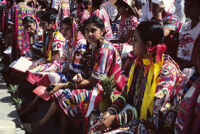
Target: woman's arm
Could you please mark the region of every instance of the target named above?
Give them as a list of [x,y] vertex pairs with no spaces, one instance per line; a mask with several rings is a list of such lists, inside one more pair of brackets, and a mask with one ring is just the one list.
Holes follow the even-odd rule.
[[99,81],[95,78],[91,76],[89,79],[83,79],[81,75],[82,74],[76,74],[78,75],[74,77],[78,79],[79,80],[74,81],[77,85],[77,87],[75,88],[80,89],[84,89],[82,88],[87,89],[91,89],[93,86],[94,85]]
[[[114,127],[116,128],[120,126],[125,125],[132,120],[137,119],[137,112],[135,108],[130,106],[126,108],[124,103],[124,106],[123,107],[122,106],[120,112],[122,109],[122,108],[125,108],[125,110],[123,110],[123,112],[116,114],[118,113],[114,113],[114,114],[109,112],[109,110],[109,108],[107,112],[105,112],[102,118],[102,119],[99,124],[96,125],[97,129],[102,131],[103,130],[107,130],[109,128]],[[120,101],[121,98],[122,100],[122,96],[120,97],[115,101]],[[112,106],[114,105],[117,105],[115,102]],[[119,102],[118,105],[120,107],[119,104]],[[118,110],[113,110],[116,111]],[[110,109],[111,110],[112,107]]]

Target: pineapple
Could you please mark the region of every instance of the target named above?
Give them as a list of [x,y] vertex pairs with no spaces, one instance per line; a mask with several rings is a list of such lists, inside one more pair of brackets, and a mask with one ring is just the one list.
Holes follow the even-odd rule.
[[22,99],[18,98],[13,98],[13,100],[17,110],[20,110],[22,105],[22,101],[23,103]]
[[110,107],[112,103],[111,98],[110,98],[112,93],[115,88],[114,76],[113,75],[109,78],[106,76],[102,78],[101,83],[104,91],[103,94],[103,99],[100,101],[99,106],[99,112],[102,113],[106,111],[108,107],[109,108]]

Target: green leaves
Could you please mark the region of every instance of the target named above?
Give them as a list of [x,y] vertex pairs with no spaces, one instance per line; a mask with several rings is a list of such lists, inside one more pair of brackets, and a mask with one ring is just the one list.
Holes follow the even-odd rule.
[[17,110],[20,110],[22,105],[23,101],[22,99],[18,97],[18,85],[9,85],[9,88],[8,89],[12,96],[12,101],[13,99],[14,105],[15,105]]
[[13,98],[13,100],[17,110],[21,109],[22,101],[23,103],[22,99],[17,97],[18,98]]
[[8,88],[10,93],[13,94],[13,95],[17,93],[18,89],[18,85],[10,85],[9,88]]
[[102,78],[101,83],[104,90],[104,91],[103,95],[107,96],[108,95],[109,97],[115,88],[114,76],[112,75],[109,79],[109,77],[104,75],[103,77],[102,75]]

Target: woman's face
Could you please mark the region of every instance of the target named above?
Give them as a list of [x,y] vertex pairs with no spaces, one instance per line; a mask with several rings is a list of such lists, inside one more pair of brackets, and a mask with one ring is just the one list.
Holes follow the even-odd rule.
[[100,39],[103,37],[104,32],[105,31],[97,27],[94,23],[89,23],[91,24],[87,24],[85,28],[85,36],[88,42],[91,43],[95,43]]
[[119,15],[124,16],[128,13],[129,8],[125,6],[121,5],[117,5],[117,8]]
[[136,29],[135,32],[134,31],[132,42],[134,54],[137,56],[144,56],[145,52],[146,54],[147,48],[145,48],[145,45],[142,40],[140,36],[139,35],[138,31]]
[[40,24],[45,32],[47,32],[52,30],[53,25],[48,23],[48,22],[41,20]]
[[30,36],[34,34],[36,30],[36,23],[34,22],[35,23],[30,22],[26,22],[28,23],[24,24],[24,28],[27,32],[29,35]]
[[72,31],[72,27],[70,27],[70,26],[66,24],[62,24],[61,28],[61,32],[66,39],[70,40],[72,37],[72,33],[73,35]]

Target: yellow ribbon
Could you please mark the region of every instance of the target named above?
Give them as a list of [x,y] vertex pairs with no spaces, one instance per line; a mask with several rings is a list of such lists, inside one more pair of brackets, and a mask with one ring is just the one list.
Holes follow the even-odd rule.
[[[157,78],[162,67],[163,63],[163,58],[162,61],[159,61],[153,64],[151,64],[151,60],[143,58],[142,60],[144,65],[146,66],[150,65],[149,71],[148,72],[147,81],[145,89],[145,91],[141,108],[140,115],[140,120],[146,120],[147,118],[147,113],[148,109],[151,115],[152,115],[153,112],[154,96],[157,84],[159,83],[159,79],[158,81]],[[129,93],[131,86],[134,74],[136,63],[137,65],[137,59],[136,59],[133,65],[132,65],[128,80],[127,94]]]
[[137,62],[137,58],[134,63],[131,68],[131,69],[128,80],[127,94],[127,96],[130,90],[133,78],[135,67]]
[[163,64],[163,58],[162,61],[159,61],[155,63],[150,65],[150,68],[148,74],[147,81],[145,89],[145,91],[142,104],[140,114],[140,120],[146,120],[147,118],[147,111],[149,110],[151,117],[153,112],[154,97],[156,88],[158,83],[159,83],[158,76]]
[[48,53],[48,59],[46,60],[50,61],[51,59],[52,54],[52,50],[51,49]]

